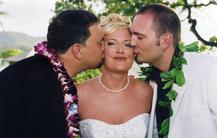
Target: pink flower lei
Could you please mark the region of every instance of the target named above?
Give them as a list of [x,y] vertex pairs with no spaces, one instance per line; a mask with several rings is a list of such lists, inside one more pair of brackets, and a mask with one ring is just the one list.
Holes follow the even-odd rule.
[[63,65],[58,58],[58,56],[55,51],[55,50],[47,48],[47,41],[43,41],[42,43],[38,43],[34,48],[38,55],[40,55],[44,56],[48,58],[53,67],[53,69],[57,74],[59,82],[60,81],[63,94],[64,94],[64,98],[65,110],[66,118],[68,129],[67,136],[70,138],[74,138],[74,137],[79,135],[79,126],[78,121],[79,123],[78,109],[77,90],[72,80],[68,74],[66,70]]

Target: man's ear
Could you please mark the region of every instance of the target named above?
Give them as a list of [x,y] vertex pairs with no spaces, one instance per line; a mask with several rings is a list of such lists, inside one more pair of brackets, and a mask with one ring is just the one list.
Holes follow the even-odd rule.
[[167,33],[163,34],[160,38],[160,44],[163,49],[164,50],[165,50],[170,47],[173,46],[173,37],[172,33]]
[[73,45],[70,47],[71,54],[77,59],[80,60],[83,58],[82,54],[81,50],[82,52],[81,48],[82,50],[82,45],[77,43]]

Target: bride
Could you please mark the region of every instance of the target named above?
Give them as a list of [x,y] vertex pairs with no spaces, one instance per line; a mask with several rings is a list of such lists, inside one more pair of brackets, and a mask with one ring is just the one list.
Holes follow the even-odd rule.
[[152,90],[151,86],[131,76],[128,76],[128,71],[131,67],[134,59],[133,48],[130,41],[131,37],[129,30],[129,21],[125,18],[115,14],[111,14],[101,20],[101,25],[103,29],[104,35],[105,44],[104,51],[104,63],[102,67],[102,75],[96,78],[87,81],[77,86],[78,91],[78,95],[79,113],[81,119],[80,124],[80,133],[83,138],[142,138],[146,137],[149,120],[149,114],[151,109],[152,95]]

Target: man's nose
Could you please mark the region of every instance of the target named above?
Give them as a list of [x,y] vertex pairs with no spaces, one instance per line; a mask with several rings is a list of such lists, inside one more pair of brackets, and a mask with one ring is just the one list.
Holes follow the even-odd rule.
[[133,47],[137,46],[137,42],[136,35],[132,35],[131,38],[131,44]]

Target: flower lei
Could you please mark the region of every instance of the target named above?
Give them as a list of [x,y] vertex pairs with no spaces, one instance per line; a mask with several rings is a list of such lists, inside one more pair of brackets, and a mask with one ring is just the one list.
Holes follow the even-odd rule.
[[[166,97],[167,98],[163,101],[158,101],[158,104],[163,107],[169,109],[169,117],[164,120],[161,124],[159,132],[163,137],[163,138],[167,138],[168,137],[169,129],[169,121],[173,114],[173,111],[171,105],[172,101],[176,101],[175,100],[178,94],[175,90],[172,89],[174,83],[178,85],[179,86],[183,86],[185,83],[185,78],[182,69],[183,64],[187,64],[187,60],[183,57],[185,51],[186,52],[199,52],[200,50],[198,46],[198,42],[195,42],[191,44],[186,46],[185,46],[182,44],[178,45],[179,51],[178,55],[174,56],[172,62],[172,69],[169,71],[160,73],[160,77],[163,83],[164,82],[165,83],[162,89],[170,89],[170,91],[165,95]],[[153,70],[153,66],[148,66],[150,67],[140,67],[141,71],[142,71],[140,75],[142,76],[146,76],[145,78],[141,78],[148,82],[150,82],[150,74],[151,74]]]
[[72,138],[79,135],[79,127],[78,123],[79,119],[78,114],[78,103],[77,90],[74,84],[73,83],[72,79],[71,79],[63,65],[58,58],[58,56],[55,51],[55,50],[47,48],[47,42],[45,41],[41,42],[43,43],[38,43],[34,48],[38,55],[40,55],[44,56],[48,58],[53,67],[53,69],[57,74],[59,82],[60,81],[63,94],[64,94],[64,99],[63,103],[64,103],[67,125],[68,128],[67,137]]

